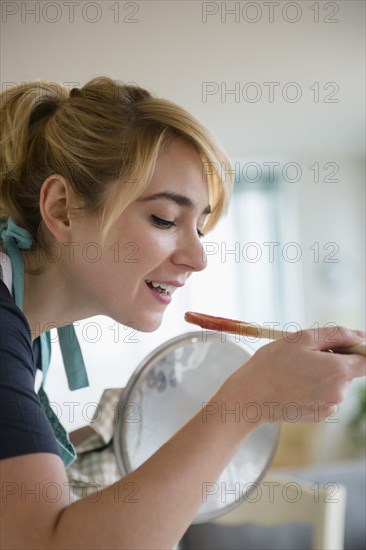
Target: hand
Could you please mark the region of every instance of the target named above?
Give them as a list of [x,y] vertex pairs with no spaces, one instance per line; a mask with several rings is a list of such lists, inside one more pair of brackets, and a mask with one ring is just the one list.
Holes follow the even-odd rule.
[[[257,424],[268,422],[280,422],[288,420],[290,413],[292,418],[296,416],[296,422],[312,422],[319,421],[334,413],[334,407],[344,399],[347,387],[353,378],[365,375],[366,359],[363,355],[334,353],[329,351],[330,348],[337,349],[354,345],[366,336],[364,332],[347,329],[343,327],[332,327],[316,330],[311,329],[297,332],[264,346],[257,351],[250,360],[227,379],[216,395],[228,411],[240,403],[241,410],[251,411],[251,418],[258,418]],[[248,403],[252,403],[250,410]]]

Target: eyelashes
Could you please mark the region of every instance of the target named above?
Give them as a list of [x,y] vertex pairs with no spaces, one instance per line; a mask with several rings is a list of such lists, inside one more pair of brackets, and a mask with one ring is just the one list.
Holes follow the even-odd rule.
[[151,215],[151,220],[152,218],[153,223],[159,227],[163,228],[168,229],[174,226],[175,226],[175,222],[163,219],[158,217],[154,215]]
[[[154,215],[151,215],[151,219],[153,223],[153,224],[162,229],[169,229],[173,227],[177,227],[174,221],[166,220],[158,217]],[[197,229],[197,234],[199,238],[205,237],[204,236],[204,235],[201,231]]]

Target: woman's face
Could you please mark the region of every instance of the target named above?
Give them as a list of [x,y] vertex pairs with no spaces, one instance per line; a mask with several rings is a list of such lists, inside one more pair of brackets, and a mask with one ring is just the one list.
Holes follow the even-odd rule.
[[[138,330],[145,332],[153,331],[160,325],[164,311],[174,298],[173,294],[182,286],[193,272],[202,270],[207,266],[199,234],[209,210],[208,184],[204,182],[202,162],[194,147],[177,138],[159,156],[151,182],[145,192],[124,211],[111,230],[99,260],[95,262],[87,261],[88,254],[83,253],[83,272],[84,290],[93,301],[96,311],[126,325],[131,325]],[[91,224],[84,226],[82,239],[85,244],[96,241]],[[90,257],[95,251],[90,244]]]

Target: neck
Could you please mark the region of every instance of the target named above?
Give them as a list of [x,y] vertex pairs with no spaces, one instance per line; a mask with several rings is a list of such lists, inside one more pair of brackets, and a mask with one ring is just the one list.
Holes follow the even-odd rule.
[[23,254],[24,262],[24,287],[23,312],[29,324],[33,341],[43,333],[48,331],[52,328],[57,328],[97,314],[88,306],[82,305],[89,303],[80,294],[64,269],[61,262],[46,262],[42,265],[34,258],[32,253]]

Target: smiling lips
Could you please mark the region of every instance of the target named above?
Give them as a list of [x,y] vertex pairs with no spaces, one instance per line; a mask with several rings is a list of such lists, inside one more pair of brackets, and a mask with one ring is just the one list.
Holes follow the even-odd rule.
[[166,283],[155,281],[150,280],[146,280],[146,284],[150,287],[149,288],[153,289],[161,294],[167,295],[171,295],[177,288],[178,287],[183,286],[183,283],[176,282],[172,283]]

